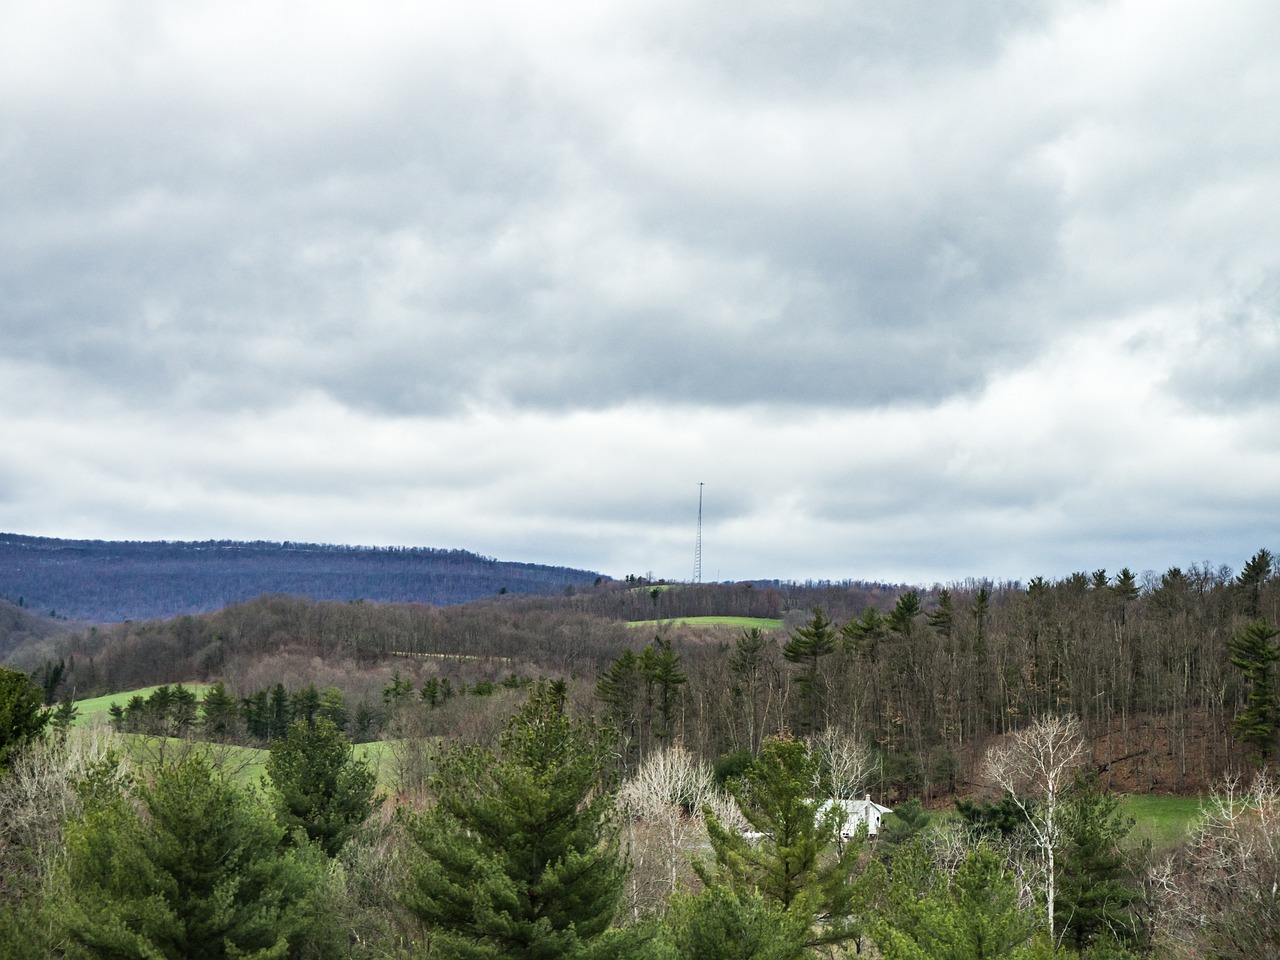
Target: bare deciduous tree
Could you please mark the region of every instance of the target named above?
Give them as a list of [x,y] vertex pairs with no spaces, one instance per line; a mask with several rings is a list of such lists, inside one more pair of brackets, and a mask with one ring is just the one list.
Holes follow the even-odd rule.
[[[15,899],[23,893],[23,886],[37,887],[47,876],[62,849],[62,831],[65,824],[80,813],[80,801],[76,786],[97,766],[106,769],[112,737],[100,726],[85,726],[62,738],[46,738],[22,753],[8,775],[0,779],[0,899]],[[122,780],[127,774],[127,764],[117,756],[110,759],[111,776]]]
[[850,733],[830,726],[809,739],[809,749],[818,761],[818,772],[823,781],[815,785],[815,795],[828,795],[833,799],[856,799],[874,779],[878,771],[879,763],[865,743]]
[[711,769],[679,746],[652,751],[634,775],[623,783],[618,793],[618,805],[626,820],[625,834],[630,847],[632,868],[628,883],[632,911],[635,916],[664,902],[679,884],[682,871],[688,867],[690,848],[706,839],[702,810],[707,803],[718,809]]
[[987,750],[984,767],[987,778],[1008,793],[1026,817],[1037,848],[1043,860],[1048,929],[1051,940],[1054,936],[1054,904],[1056,893],[1056,851],[1061,839],[1060,804],[1076,773],[1087,760],[1087,745],[1082,735],[1079,722],[1075,717],[1045,717],[1030,726],[1008,736],[1005,741]]
[[1232,960],[1266,960],[1280,957],[1280,799],[1280,783],[1265,770],[1257,773],[1247,789],[1236,779],[1228,779],[1207,799],[1191,842],[1156,868],[1151,881],[1157,893],[1157,925],[1162,953],[1169,956],[1210,956]]

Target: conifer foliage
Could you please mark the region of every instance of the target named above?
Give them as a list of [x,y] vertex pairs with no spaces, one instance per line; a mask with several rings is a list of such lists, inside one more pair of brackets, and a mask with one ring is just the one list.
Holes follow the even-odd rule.
[[1264,620],[1254,620],[1234,634],[1230,642],[1231,663],[1243,671],[1248,684],[1248,695],[1245,709],[1238,714],[1233,725],[1236,738],[1244,744],[1251,759],[1260,763],[1267,761],[1274,751],[1276,733],[1280,726],[1280,706],[1278,702],[1273,666],[1280,657],[1280,651],[1274,643],[1278,631]]
[[764,741],[761,757],[750,766],[741,780],[730,785],[733,797],[752,830],[749,836],[723,824],[709,808],[704,812],[716,865],[697,864],[696,869],[708,888],[727,888],[739,898],[750,898],[757,894],[791,920],[800,922],[806,946],[841,943],[858,936],[863,891],[855,876],[862,847],[861,842],[838,844],[842,818],[839,806],[822,813],[822,800],[813,797],[819,773],[818,764],[805,743],[784,735]]
[[51,715],[43,709],[43,693],[25,673],[0,668],[0,774],[11,765],[14,753],[26,743],[40,736]]
[[311,724],[302,719],[291,726],[286,736],[272,743],[266,766],[277,820],[289,830],[300,828],[330,856],[335,856],[361,823],[367,819],[373,807],[376,777],[366,762],[355,758],[350,744],[332,722],[318,716]]
[[802,727],[815,733],[820,728],[819,717],[822,707],[819,679],[819,666],[822,659],[837,650],[837,633],[834,623],[826,617],[820,608],[815,607],[811,619],[804,625],[795,629],[791,637],[783,647],[783,655],[788,662],[802,666],[802,671],[795,677],[801,693],[803,712],[800,718]]
[[122,793],[112,772],[105,767],[93,772],[82,788],[85,816],[68,825],[61,883],[67,894],[58,912],[70,957],[194,960],[235,957],[257,960],[290,956],[290,940],[307,926],[308,892],[318,883],[313,864],[278,849],[283,831],[251,793],[230,783],[200,757],[188,756],[158,772],[153,782]]
[[591,727],[568,716],[562,684],[539,684],[503,734],[497,753],[477,746],[456,750],[445,759],[432,783],[437,804],[411,826],[418,853],[405,903],[431,930],[433,955],[451,958],[544,960],[628,956],[628,937],[609,928],[619,905],[625,873],[607,779],[608,746]]

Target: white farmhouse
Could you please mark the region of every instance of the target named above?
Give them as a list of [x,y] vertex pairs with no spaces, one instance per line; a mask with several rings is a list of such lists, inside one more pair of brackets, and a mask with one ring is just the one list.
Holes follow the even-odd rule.
[[842,822],[840,834],[843,841],[855,837],[864,823],[868,837],[873,837],[878,834],[883,816],[892,812],[891,808],[878,804],[867,794],[864,800],[834,799],[825,801],[819,808],[819,816],[827,816],[833,808],[842,811]]

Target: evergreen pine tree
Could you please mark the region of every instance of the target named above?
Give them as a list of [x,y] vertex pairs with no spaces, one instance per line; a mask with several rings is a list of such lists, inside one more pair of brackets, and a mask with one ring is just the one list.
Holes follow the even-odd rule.
[[205,737],[218,741],[227,741],[233,737],[238,726],[236,702],[226,691],[224,683],[220,681],[213,684],[205,693],[200,705],[202,729]]
[[872,870],[881,895],[872,925],[875,942],[885,960],[1015,960],[1033,955],[1028,945],[1036,928],[1035,919],[1019,907],[1015,879],[1004,869],[1000,858],[989,848],[981,845],[969,851],[952,878],[936,868],[919,841],[898,848],[886,876],[878,863]]
[[628,767],[640,756],[642,734],[640,710],[643,681],[640,668],[640,660],[628,647],[601,676],[597,684],[595,695],[604,705],[606,718],[619,733]]
[[927,614],[926,619],[930,626],[940,635],[949,641],[953,637],[955,614],[953,600],[949,590],[943,589],[939,593],[937,609]]
[[1236,632],[1230,640],[1230,655],[1232,664],[1243,671],[1249,687],[1245,709],[1236,717],[1233,726],[1236,738],[1244,744],[1251,758],[1256,762],[1262,763],[1269,759],[1274,749],[1275,733],[1280,724],[1280,709],[1277,704],[1277,694],[1272,666],[1280,656],[1280,651],[1273,642],[1278,631],[1264,620],[1255,620]]
[[231,956],[264,960],[287,956],[290,937],[301,932],[307,922],[307,893],[319,880],[318,866],[278,850],[282,831],[258,798],[224,779],[202,759],[192,755],[159,770],[153,784],[138,786],[134,797],[122,792],[107,768],[96,768],[82,789],[84,815],[66,827],[66,855],[59,868],[66,897],[56,910],[67,956],[75,958],[170,960],[211,960]]
[[709,807],[704,812],[715,864],[695,863],[695,870],[708,888],[726,886],[742,899],[755,893],[802,925],[807,946],[842,943],[860,934],[862,887],[854,878],[862,846],[860,842],[836,843],[843,823],[843,809],[835,805],[823,814],[820,800],[812,796],[819,768],[803,741],[784,736],[765,740],[761,754],[738,782],[730,781],[730,791],[754,835],[749,837],[723,824]]
[[0,775],[11,766],[15,755],[24,745],[40,736],[51,714],[43,708],[43,691],[23,672],[0,668]]
[[673,720],[679,688],[686,682],[686,674],[681,670],[678,656],[673,652],[669,639],[658,637],[643,653],[639,662],[646,684],[657,691],[658,723],[653,725],[653,738],[668,741],[673,735]]
[[303,829],[310,840],[320,845],[330,857],[335,856],[373,809],[376,778],[365,761],[355,759],[352,748],[333,721],[318,716],[313,723],[295,722],[285,736],[272,742],[266,765],[271,797],[278,821],[288,830]]
[[419,852],[404,901],[431,930],[433,955],[447,958],[545,960],[629,956],[630,938],[609,929],[622,893],[624,873],[611,794],[604,779],[609,749],[591,728],[570,718],[565,708],[563,688],[540,683],[502,736],[498,753],[479,747],[462,747],[445,758],[432,782],[437,804],[411,825]]
[[321,699],[318,716],[329,720],[341,731],[345,731],[349,722],[349,713],[346,705],[345,694],[338,687],[327,687],[321,694]]
[[922,605],[918,594],[914,591],[908,591],[899,597],[888,617],[889,627],[893,632],[905,637],[911,636],[915,627],[915,619],[922,612]]
[[1055,915],[1060,919],[1057,939],[1081,951],[1099,939],[1131,946],[1137,946],[1143,925],[1135,912],[1143,892],[1132,883],[1128,858],[1122,848],[1135,823],[1120,812],[1118,799],[1102,792],[1095,778],[1078,778],[1064,810],[1063,823],[1064,844],[1059,861],[1061,866]]
[[1260,550],[1247,562],[1237,579],[1237,583],[1244,593],[1246,614],[1250,618],[1257,619],[1261,614],[1260,603],[1262,586],[1271,578],[1274,565],[1274,559],[1270,551],[1264,548]]
[[826,617],[820,608],[814,607],[810,621],[797,628],[783,647],[783,656],[789,662],[803,666],[803,672],[795,677],[800,689],[804,708],[801,721],[802,728],[815,732],[821,728],[819,717],[821,710],[821,699],[819,691],[819,665],[822,659],[836,649],[837,634],[833,622]]
[[[290,698],[291,714],[292,719],[312,722],[318,713],[321,705],[321,695],[313,683],[294,693]],[[283,728],[275,732],[275,736],[283,736],[290,725],[286,724]]]
[[268,698],[268,693],[264,690],[241,699],[239,704],[241,716],[249,736],[260,741],[269,741],[271,728]]
[[185,736],[190,730],[196,719],[199,705],[196,692],[182,684],[178,684],[172,689],[169,711],[169,721],[168,728],[171,736]]
[[278,683],[271,689],[264,718],[265,724],[265,739],[271,740],[284,735],[294,718],[294,712],[292,700],[282,683]]
[[741,894],[726,886],[712,886],[694,895],[676,895],[663,921],[654,955],[656,960],[797,960],[806,956],[807,924],[754,891]]

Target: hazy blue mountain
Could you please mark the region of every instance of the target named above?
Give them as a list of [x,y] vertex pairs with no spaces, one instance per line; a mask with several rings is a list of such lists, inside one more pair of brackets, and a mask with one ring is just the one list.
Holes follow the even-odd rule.
[[462,603],[504,591],[517,594],[550,594],[593,583],[599,575],[590,571],[498,560],[455,549],[358,547],[293,543],[218,541],[203,542],[66,540],[0,533],[0,597],[40,614],[96,622],[143,619],[209,611],[267,593],[287,593],[316,599],[415,602],[442,605]]

